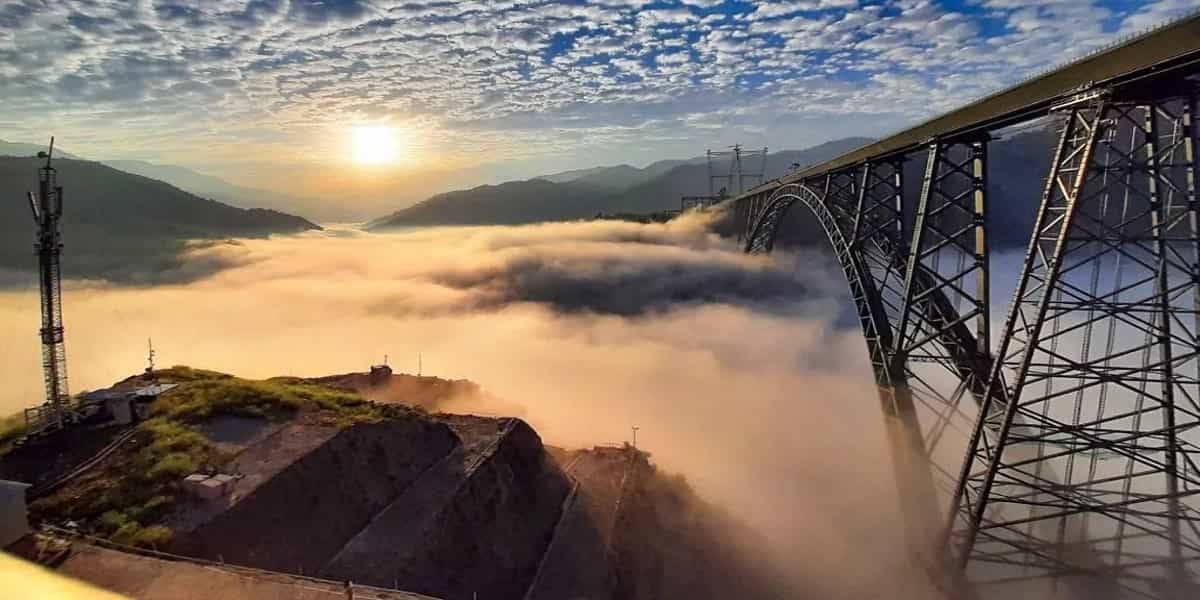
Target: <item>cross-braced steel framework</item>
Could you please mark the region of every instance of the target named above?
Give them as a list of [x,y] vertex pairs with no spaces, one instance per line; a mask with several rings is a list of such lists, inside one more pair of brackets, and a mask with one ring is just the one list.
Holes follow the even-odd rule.
[[[1050,111],[1060,132],[1036,223],[1010,311],[994,346],[991,326],[987,164],[989,135],[980,131],[930,140],[921,156],[885,156],[740,198],[738,209],[746,252],[770,252],[784,216],[798,202],[814,213],[828,235],[850,284],[879,391],[910,538],[919,556],[940,569],[949,588],[965,583],[978,595],[1000,588],[988,585],[1017,582],[1079,597],[1200,598],[1200,468],[1200,240],[1197,196],[1196,93],[1187,77],[1126,88],[1085,90]],[[920,188],[905,185],[905,158],[924,160]]]
[[946,497],[954,485],[953,469],[944,468],[948,460],[932,461],[930,455],[949,452],[941,441],[957,439],[960,449],[970,431],[971,419],[959,408],[965,397],[979,401],[991,362],[977,339],[988,340],[988,271],[985,226],[985,190],[986,138],[977,137],[936,142],[927,148],[922,185],[915,198],[906,196],[903,159],[877,161],[830,173],[816,181],[779,188],[770,197],[750,199],[746,207],[752,227],[745,237],[747,252],[770,252],[783,215],[799,200],[815,214],[832,241],[851,287],[879,392],[902,503],[915,551],[929,558],[941,512],[936,497],[939,488]]
[[[1126,592],[1153,597],[1195,597],[1200,547],[1196,494],[1200,489],[1196,458],[1200,419],[1200,371],[1197,304],[1200,300],[1197,226],[1194,97],[1187,93],[1168,94],[1159,89],[1153,98],[1119,99],[1094,94],[1066,109],[1058,149],[984,403],[956,491],[948,541],[952,560],[976,580],[1021,576],[1090,573],[1107,579]],[[1085,550],[1091,561],[1081,565],[1078,556]]]
[[62,307],[61,262],[62,240],[58,225],[62,212],[63,187],[57,185],[57,171],[52,165],[53,139],[51,140],[49,153],[38,153],[46,158],[46,163],[39,171],[39,192],[27,194],[34,223],[38,226],[35,248],[39,259],[39,275],[41,319],[40,331],[46,399],[44,405],[25,410],[28,433],[34,435],[49,429],[61,428],[72,416],[67,375]]

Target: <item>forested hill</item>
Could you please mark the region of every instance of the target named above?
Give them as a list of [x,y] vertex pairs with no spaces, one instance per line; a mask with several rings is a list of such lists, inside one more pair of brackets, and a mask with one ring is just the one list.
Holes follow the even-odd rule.
[[[178,256],[185,239],[219,239],[295,233],[320,227],[300,217],[271,210],[238,208],[190,194],[164,182],[120,171],[96,162],[64,159],[54,161],[60,185],[64,186],[64,212],[61,225],[64,236],[64,277],[109,279],[122,282],[154,282],[182,278]],[[37,267],[33,254],[34,226],[24,193],[37,190],[37,171],[43,160],[30,157],[0,156],[0,188],[7,198],[0,202],[0,284],[24,281]]]

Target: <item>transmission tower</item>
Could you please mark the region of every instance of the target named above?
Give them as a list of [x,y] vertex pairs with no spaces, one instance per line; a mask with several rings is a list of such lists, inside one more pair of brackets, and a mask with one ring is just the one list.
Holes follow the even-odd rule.
[[70,402],[66,365],[62,305],[60,261],[62,244],[58,223],[62,213],[63,188],[56,183],[56,169],[51,165],[54,139],[52,136],[48,152],[38,152],[38,158],[46,158],[45,165],[39,169],[39,192],[27,194],[33,218],[38,227],[35,247],[39,260],[39,274],[41,317],[41,336],[46,400],[43,406],[25,410],[29,434],[37,434],[47,430],[61,428],[71,419]]
[[[766,158],[768,150],[765,146],[760,150],[746,150],[739,144],[735,144],[728,151],[707,151],[709,182],[709,196],[716,198],[732,194],[740,194],[746,190],[748,180],[753,180],[754,185],[761,183],[764,179]],[[729,165],[728,172],[719,173],[719,165],[713,164],[728,161]],[[722,181],[726,182],[724,186],[717,188],[717,184]]]

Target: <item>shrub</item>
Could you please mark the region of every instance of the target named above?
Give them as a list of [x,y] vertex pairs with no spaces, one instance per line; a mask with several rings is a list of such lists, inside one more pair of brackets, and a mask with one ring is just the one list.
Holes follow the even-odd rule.
[[134,545],[137,534],[141,531],[141,526],[135,522],[127,522],[110,535],[110,539],[116,543],[126,545]]
[[154,479],[177,478],[187,475],[196,471],[198,466],[189,454],[181,452],[172,452],[162,457],[149,471],[149,476]]
[[164,548],[170,544],[173,539],[173,533],[171,529],[162,525],[155,525],[142,528],[133,535],[132,541],[135,546],[157,549]]
[[23,412],[19,412],[0,419],[0,454],[4,454],[11,447],[12,443],[25,434],[27,428]]
[[110,510],[102,514],[98,521],[97,525],[103,533],[111,534],[119,530],[130,522],[128,518],[122,511]]

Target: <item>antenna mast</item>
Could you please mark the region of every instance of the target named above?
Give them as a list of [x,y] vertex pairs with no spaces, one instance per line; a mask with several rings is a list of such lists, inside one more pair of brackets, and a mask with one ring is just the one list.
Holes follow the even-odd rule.
[[51,136],[48,152],[38,152],[38,158],[46,158],[45,165],[39,169],[39,190],[37,194],[27,193],[34,222],[38,227],[35,247],[39,260],[39,277],[41,308],[41,336],[46,400],[43,406],[26,410],[26,419],[30,434],[36,434],[49,429],[63,427],[72,417],[66,365],[63,321],[60,260],[62,247],[62,237],[58,227],[63,205],[63,188],[56,183],[57,171],[52,165],[54,140]]

